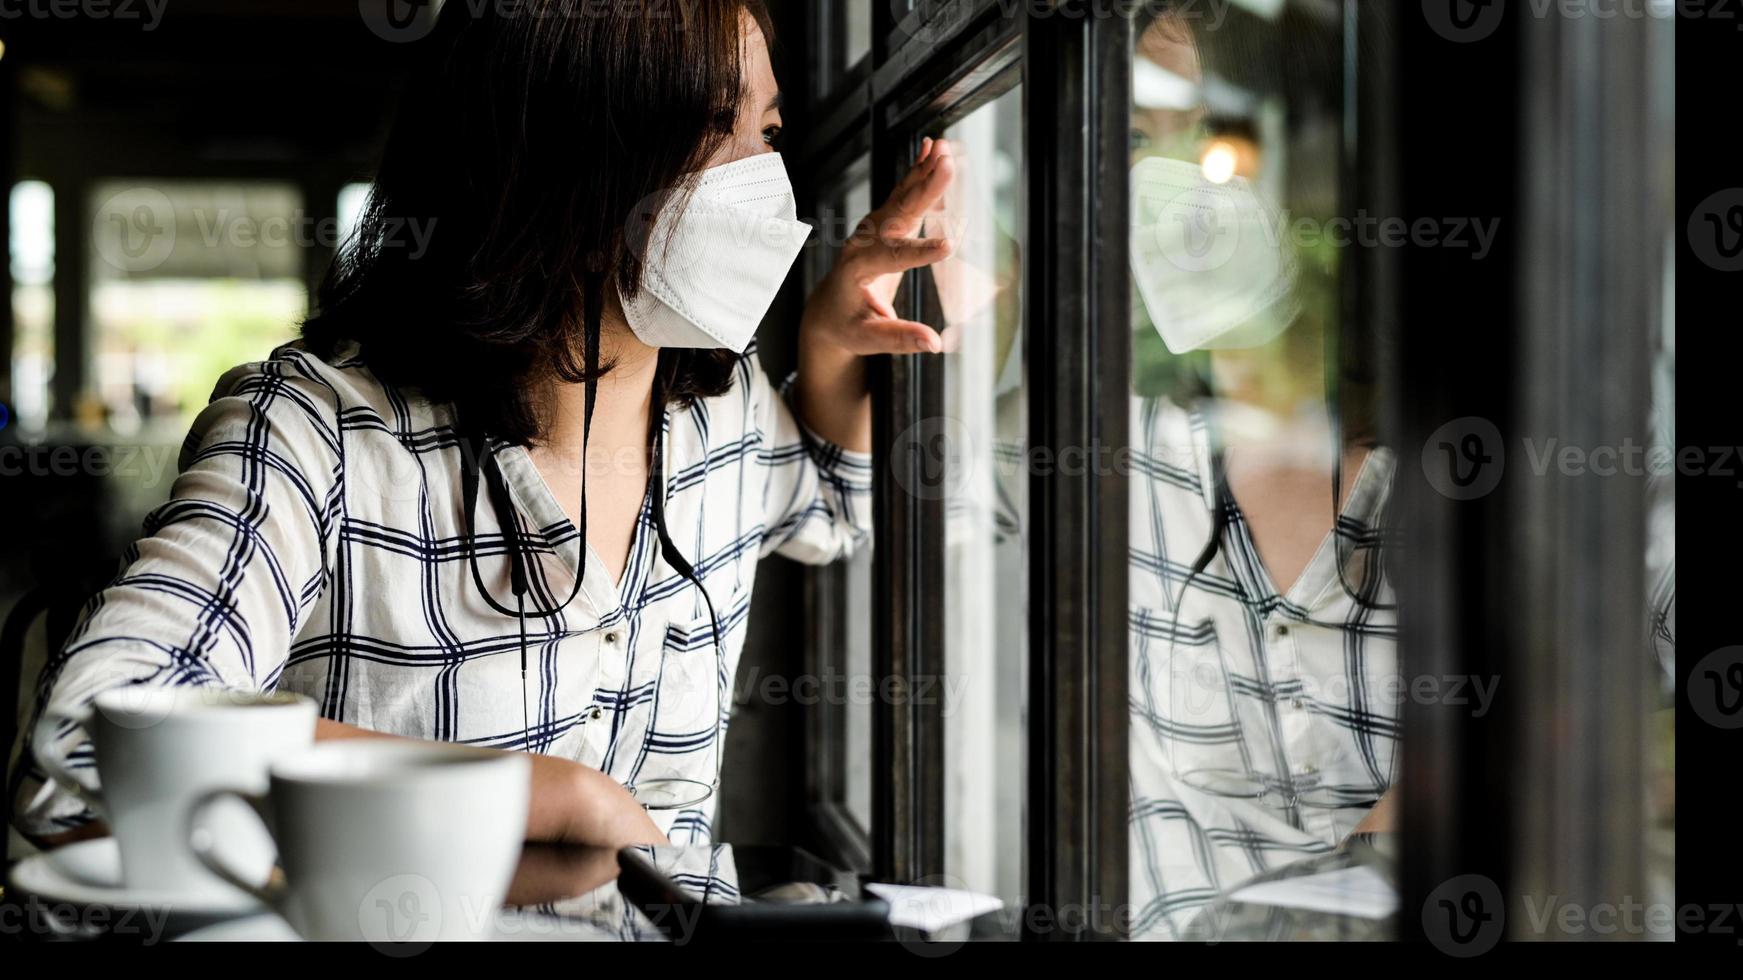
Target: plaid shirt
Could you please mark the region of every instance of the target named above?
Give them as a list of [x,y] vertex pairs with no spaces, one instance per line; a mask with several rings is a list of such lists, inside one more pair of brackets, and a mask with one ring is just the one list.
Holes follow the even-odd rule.
[[[1378,556],[1377,520],[1390,493],[1394,459],[1386,449],[1370,454],[1331,537],[1284,596],[1270,582],[1238,507],[1232,505],[1217,555],[1200,574],[1190,572],[1212,533],[1215,491],[1204,419],[1162,401],[1135,402],[1130,568],[1130,884],[1135,938],[1173,938],[1217,893],[1265,871],[1333,848],[1352,831],[1392,782],[1400,712],[1393,590],[1376,575],[1370,603],[1356,602],[1338,576],[1338,551],[1350,589],[1363,589]],[[1269,787],[1267,800],[1228,795],[1239,787]]]
[[[44,670],[26,757],[54,753],[89,771],[90,745],[68,714],[102,690],[131,683],[290,690],[312,696],[325,718],[395,735],[557,755],[600,769],[627,785],[667,776],[712,782],[730,699],[726,694],[742,647],[758,560],[772,553],[816,564],[848,555],[866,536],[870,520],[871,462],[802,431],[751,353],[742,358],[730,392],[666,414],[666,520],[672,539],[706,584],[724,636],[724,662],[717,662],[707,607],[695,586],[663,561],[645,500],[619,587],[590,549],[581,594],[553,619],[527,618],[527,724],[523,719],[519,623],[494,611],[472,582],[464,527],[461,450],[451,410],[381,384],[354,355],[329,365],[293,346],[227,374],[188,438],[171,500],[150,517],[119,578],[95,598],[69,642]],[[568,596],[581,553],[579,536],[523,449],[499,445],[498,456],[521,530],[535,553],[528,610],[550,609]],[[84,808],[30,765],[12,789],[25,830],[51,833],[90,819]],[[485,494],[475,518],[479,569],[491,594],[512,605],[505,537]],[[676,844],[708,842],[713,800],[691,810],[653,813]]]

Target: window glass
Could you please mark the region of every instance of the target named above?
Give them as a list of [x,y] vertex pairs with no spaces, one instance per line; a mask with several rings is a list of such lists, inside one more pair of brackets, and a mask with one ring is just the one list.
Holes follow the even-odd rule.
[[364,210],[366,208],[371,187],[369,183],[352,183],[346,185],[340,190],[336,204],[336,213],[338,221],[338,234],[335,240],[338,245],[342,246],[349,241],[359,228]]
[[[1674,194],[1676,165],[1675,32],[1672,22],[1651,22],[1652,55],[1646,89],[1651,98],[1653,136],[1646,151],[1655,192],[1652,202],[1664,235],[1664,261],[1658,317],[1647,325],[1652,340],[1651,409],[1651,458],[1659,462],[1648,470],[1646,495],[1647,513],[1646,582],[1649,591],[1648,619],[1656,697],[1648,700],[1650,715],[1646,729],[1647,873],[1653,901],[1665,908],[1675,905],[1676,877],[1676,574],[1676,475],[1674,466],[1663,465],[1676,453],[1676,237],[1678,233]],[[1668,938],[1670,928],[1654,929],[1650,938]]]
[[[859,827],[869,831],[872,825],[872,735],[874,700],[866,692],[879,690],[873,675],[872,651],[872,557],[869,547],[856,555],[845,569],[844,607],[840,612],[845,632],[845,681],[844,786],[846,810]],[[866,175],[850,184],[844,195],[838,219],[831,226],[840,230],[836,248],[873,207],[869,157],[861,159],[851,171]]]
[[[828,802],[841,804],[859,830],[869,833],[872,826],[872,729],[877,689],[872,658],[872,551],[865,547],[846,563],[812,572],[824,586],[813,591],[830,608],[818,610],[822,622],[830,624],[831,633],[817,638],[823,646],[814,659],[824,673],[819,687],[826,693],[817,710],[841,715],[828,717],[825,730],[840,733],[839,744],[832,744],[824,757],[813,757],[813,766],[839,767],[839,772],[824,772],[821,784],[835,794]],[[844,173],[845,184],[824,194],[817,217],[819,247],[810,252],[807,276],[812,289],[828,273],[858,222],[872,211],[871,160],[866,155],[851,161]]]
[[292,339],[309,306],[304,271],[305,250],[331,233],[310,221],[294,185],[263,183],[162,182],[148,185],[119,181],[97,184],[91,196],[91,389],[75,413],[85,428],[106,428],[125,434],[146,431],[162,442],[178,441],[209,398],[213,381],[235,364],[264,358],[277,346]]
[[[1333,851],[1361,826],[1392,786],[1398,734],[1396,611],[1384,561],[1394,454],[1378,441],[1372,343],[1340,313],[1340,279],[1349,273],[1339,185],[1345,97],[1341,24],[1334,4],[1236,4],[1216,23],[1190,4],[1139,22],[1133,68],[1131,164],[1134,364],[1131,436],[1135,453],[1130,498],[1130,888],[1134,938],[1218,937],[1235,928],[1215,896],[1282,866],[1325,869],[1348,858]],[[1307,917],[1260,926],[1262,934],[1314,935]]]
[[843,22],[843,56],[841,62],[843,70],[851,69],[863,58],[871,54],[872,46],[872,36],[873,0],[842,0],[840,5]]
[[11,298],[15,328],[11,358],[12,424],[25,432],[38,432],[45,426],[50,408],[49,395],[54,365],[54,293],[55,257],[54,190],[48,183],[34,180],[20,182],[11,189],[9,201],[9,249],[13,290]]
[[1025,718],[1027,663],[1027,470],[1023,467],[1028,429],[1020,295],[1022,118],[1022,90],[1014,88],[944,131],[957,155],[957,176],[940,213],[927,220],[927,235],[945,234],[955,242],[954,254],[932,270],[944,341],[944,414],[919,424],[932,428],[917,442],[924,466],[937,465],[945,512],[945,683],[942,693],[945,737],[945,871],[968,888],[996,894],[1015,904],[1023,888]]
[[872,53],[874,0],[832,0],[826,4],[819,4],[817,23],[819,38],[818,63],[820,69],[813,83],[816,87],[815,96],[825,98],[833,94],[851,71]]
[[845,664],[844,801],[848,814],[859,828],[869,831],[872,826],[872,731],[875,694],[879,687],[873,672],[872,653],[872,558],[868,549],[856,555],[845,567],[845,607],[842,612],[845,629]]

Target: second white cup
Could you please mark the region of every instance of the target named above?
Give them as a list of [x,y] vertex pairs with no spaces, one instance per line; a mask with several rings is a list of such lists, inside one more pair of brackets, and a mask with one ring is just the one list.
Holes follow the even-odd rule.
[[[232,789],[211,793],[195,803],[189,815],[190,844],[201,861],[217,875],[253,893],[279,913],[303,938],[394,944],[487,938],[506,897],[524,841],[530,790],[530,761],[527,756],[465,747],[382,740],[327,742],[272,765],[269,790],[263,797]],[[236,797],[255,807],[277,844],[282,874],[260,887],[226,863],[217,842],[201,831],[203,811]]]

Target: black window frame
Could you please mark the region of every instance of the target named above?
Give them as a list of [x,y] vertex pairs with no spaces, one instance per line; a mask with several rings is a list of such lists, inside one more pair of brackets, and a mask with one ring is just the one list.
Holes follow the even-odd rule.
[[[1035,452],[1093,448],[1112,460],[1128,445],[1129,331],[1097,328],[1130,322],[1126,232],[1131,29],[1128,5],[1115,2],[1065,3],[1077,16],[991,0],[894,0],[874,6],[874,54],[809,108],[814,124],[795,171],[802,201],[819,202],[837,193],[842,163],[870,148],[874,203],[885,198],[917,151],[919,142],[1019,84],[1024,84],[1026,223],[1023,332],[1028,369],[1029,445]],[[1057,468],[1030,473],[1029,620],[1026,779],[1026,902],[1053,909],[1119,909],[1126,901],[1126,485],[1115,468]],[[925,357],[874,360],[875,528],[873,564],[873,672],[916,694],[934,689],[943,672],[943,503],[908,494],[917,461],[895,451],[902,432],[942,412],[944,364]],[[840,706],[820,702],[807,720],[811,835],[836,857],[886,880],[935,880],[944,873],[944,718],[938,698],[879,699],[873,711],[873,825],[863,839],[845,812]],[[844,649],[842,571],[823,568],[810,578],[812,670],[826,669]],[[1023,938],[1118,938],[1122,916],[1092,915],[1084,928],[1044,928]],[[913,273],[898,297],[898,312],[919,318],[927,306],[928,279]],[[810,24],[814,43],[833,43],[827,13]],[[1049,220],[1062,212],[1095,216],[1092,222]],[[1083,133],[1080,141],[1059,140],[1060,132]]]

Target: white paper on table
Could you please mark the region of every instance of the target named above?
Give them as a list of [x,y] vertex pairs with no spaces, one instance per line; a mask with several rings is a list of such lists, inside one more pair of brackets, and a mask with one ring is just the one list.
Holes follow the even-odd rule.
[[891,907],[889,919],[893,925],[934,933],[1002,908],[1004,903],[997,897],[956,889],[876,883],[867,883],[864,889],[886,901]]
[[1239,888],[1230,895],[1230,901],[1278,907],[1293,908],[1372,919],[1386,918],[1395,913],[1399,905],[1398,895],[1392,886],[1375,867],[1363,865],[1312,875],[1258,883]]

